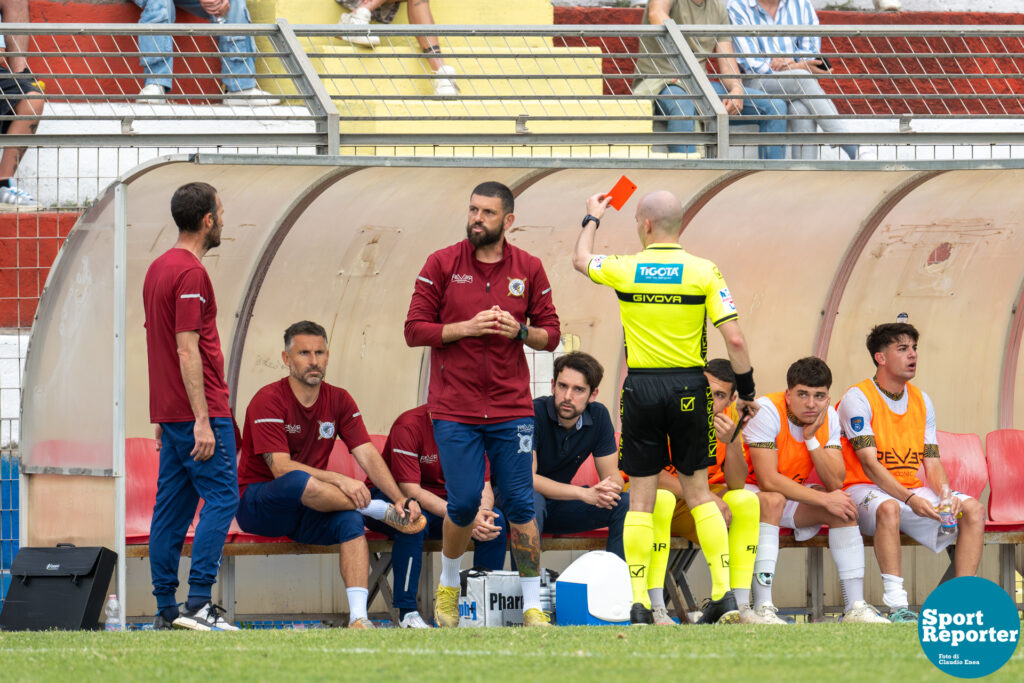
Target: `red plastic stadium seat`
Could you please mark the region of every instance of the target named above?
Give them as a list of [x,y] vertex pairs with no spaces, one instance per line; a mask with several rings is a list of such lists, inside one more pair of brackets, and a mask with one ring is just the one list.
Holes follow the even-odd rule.
[[989,519],[996,522],[1024,523],[1024,431],[1011,429],[991,431],[986,438],[990,490],[989,503]]
[[366,481],[366,475],[342,440],[336,438],[327,468],[328,470],[338,472],[345,475],[362,481]]
[[953,489],[967,494],[976,499],[980,499],[988,479],[988,469],[980,437],[975,434],[961,434],[938,431],[937,436],[941,461]]
[[125,519],[126,543],[130,545],[143,545],[148,543],[156,490],[159,462],[159,453],[156,449],[156,441],[148,438],[127,438],[126,443],[126,514]]
[[[127,438],[125,446],[126,490],[126,544],[131,545],[144,545],[149,543],[150,528],[155,500],[159,467],[159,453],[154,439],[146,438]],[[201,500],[186,536],[186,542],[192,542],[202,504]]]
[[575,486],[595,486],[600,480],[592,454],[584,461],[571,481],[571,484]]

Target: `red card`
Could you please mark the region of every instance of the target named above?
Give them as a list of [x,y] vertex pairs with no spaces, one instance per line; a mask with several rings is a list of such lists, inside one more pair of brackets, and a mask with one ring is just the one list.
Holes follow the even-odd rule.
[[625,176],[623,175],[607,195],[612,197],[610,206],[619,211],[636,189],[637,186]]

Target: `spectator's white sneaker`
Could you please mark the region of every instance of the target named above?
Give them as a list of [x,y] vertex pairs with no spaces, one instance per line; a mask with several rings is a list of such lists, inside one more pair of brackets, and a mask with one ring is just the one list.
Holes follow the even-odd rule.
[[[262,107],[263,106],[274,106],[280,103],[280,100],[269,93],[257,87],[225,93],[225,98],[228,104],[240,106]],[[233,101],[231,100],[236,97],[239,98]],[[251,99],[241,99],[243,98],[253,98]]]
[[33,211],[38,209],[39,207],[34,197],[26,191],[20,189],[13,183],[9,186],[0,187],[0,211]]
[[418,611],[414,611],[405,615],[401,620],[399,624],[399,628],[425,629],[432,628],[422,618]]
[[881,616],[875,608],[864,601],[856,601],[846,613],[844,613],[840,620],[843,623],[875,623],[888,624],[889,620]]
[[[354,27],[367,27],[370,25],[371,11],[363,7],[360,7],[340,17],[339,25]],[[366,35],[351,35],[341,36],[342,39],[354,44],[370,47],[378,46],[380,42],[380,38],[371,34],[367,31]]]
[[437,77],[434,81],[434,91],[436,96],[445,97],[454,97],[458,95],[458,89],[454,79],[455,72],[454,67],[447,65],[443,65],[434,72]]
[[874,0],[875,9],[879,11],[902,11],[901,0]]
[[166,103],[165,95],[167,90],[161,85],[155,83],[151,83],[143,87],[138,96],[136,102]]

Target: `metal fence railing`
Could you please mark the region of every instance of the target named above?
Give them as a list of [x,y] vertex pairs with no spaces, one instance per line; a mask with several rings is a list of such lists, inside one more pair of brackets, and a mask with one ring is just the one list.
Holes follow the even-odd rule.
[[[373,25],[368,29],[282,23],[254,25],[4,24],[4,32],[28,35],[29,78],[45,82],[45,106],[36,135],[0,135],[0,145],[87,149],[138,149],[346,153],[410,156],[625,157],[639,161],[678,160],[684,148],[703,158],[730,158],[768,146],[786,146],[786,159],[800,159],[799,149],[812,146],[823,159],[846,159],[834,145],[871,145],[889,159],[1017,156],[1013,147],[1022,144],[1021,99],[1024,82],[1024,28],[1017,26],[812,26],[797,27],[630,26],[425,26]],[[718,56],[692,51],[689,40],[723,33],[735,37],[812,36],[820,39],[820,52],[832,61],[832,71],[812,74],[797,70],[744,76],[747,87],[764,89],[768,81],[813,83],[814,87],[797,93],[746,96],[747,101],[781,100],[774,114],[729,116],[713,85]],[[262,106],[262,98],[223,92],[232,77],[221,74],[216,36],[253,37],[255,49],[238,54],[252,58],[259,86],[282,100],[278,106]],[[165,94],[140,101],[142,59],[155,56],[144,39],[163,34],[174,36],[173,87]],[[458,92],[441,92],[436,67],[449,66]],[[731,55],[744,61],[801,55],[736,52]],[[441,55],[424,55],[419,39],[435,35]],[[680,89],[666,94],[647,87],[657,81],[670,81]],[[828,101],[834,113],[808,113],[808,104]],[[373,49],[348,42],[367,34],[380,41]],[[12,122],[26,117],[6,114],[0,121]],[[686,102],[683,112],[668,104]]]

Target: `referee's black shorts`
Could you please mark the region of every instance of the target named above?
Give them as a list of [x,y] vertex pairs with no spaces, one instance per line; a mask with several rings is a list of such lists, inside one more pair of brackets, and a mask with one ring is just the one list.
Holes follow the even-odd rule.
[[691,475],[716,463],[716,441],[713,423],[712,395],[702,368],[678,369],[630,369],[623,386],[620,404],[622,431],[620,441],[620,467],[629,477],[657,475],[670,461],[682,474]]

